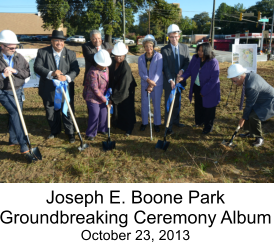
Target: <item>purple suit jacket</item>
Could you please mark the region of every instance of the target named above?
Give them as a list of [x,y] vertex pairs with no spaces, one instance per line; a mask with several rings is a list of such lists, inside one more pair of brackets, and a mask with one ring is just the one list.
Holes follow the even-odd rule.
[[[162,86],[163,84],[163,76],[162,72],[163,66],[163,62],[162,55],[159,53],[155,51],[150,65],[149,72],[149,79],[155,82],[156,84],[156,86]],[[146,65],[145,54],[144,54],[140,56],[138,60],[138,64],[139,74],[141,78],[141,84],[143,87],[147,87],[148,85],[148,83],[146,81],[148,77]]]
[[219,69],[219,65],[218,61],[214,58],[206,62],[200,70],[200,66],[201,58],[197,57],[194,55],[187,69],[183,74],[184,79],[181,83],[183,84],[187,78],[191,76],[190,90],[189,94],[189,98],[190,102],[192,101],[193,89],[194,84],[199,71],[200,71],[199,77],[202,97],[203,107],[208,108],[217,106],[220,101],[220,90]]

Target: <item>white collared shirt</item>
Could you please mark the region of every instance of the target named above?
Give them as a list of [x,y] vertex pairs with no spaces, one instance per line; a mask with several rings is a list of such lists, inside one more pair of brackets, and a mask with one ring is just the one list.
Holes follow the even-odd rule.
[[[61,56],[62,58],[61,54],[63,50],[63,48],[60,52],[56,52],[52,46],[53,53],[54,59],[56,55],[58,55],[61,61]],[[53,78],[53,76],[51,75],[53,71],[50,71],[47,76],[47,80],[48,79],[52,80]],[[69,84],[71,81],[71,80],[70,76],[66,75],[65,74],[66,79],[68,82]]]

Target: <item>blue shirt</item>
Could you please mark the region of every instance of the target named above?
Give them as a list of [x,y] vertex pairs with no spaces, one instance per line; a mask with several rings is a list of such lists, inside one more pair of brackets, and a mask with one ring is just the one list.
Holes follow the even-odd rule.
[[[13,68],[14,65],[13,58],[14,55],[10,56],[9,57],[2,53],[3,55],[3,57],[6,62],[9,66]],[[5,78],[7,77],[3,74],[5,73],[2,73],[3,78]],[[17,70],[16,75],[18,72]]]

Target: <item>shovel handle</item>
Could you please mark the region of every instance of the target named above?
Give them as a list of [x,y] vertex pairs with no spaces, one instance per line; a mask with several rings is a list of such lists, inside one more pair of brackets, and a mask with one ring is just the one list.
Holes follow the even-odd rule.
[[77,124],[73,113],[69,102],[66,96],[66,95],[65,91],[63,87],[61,87],[63,94],[64,97],[68,107],[70,113],[74,124],[76,129],[77,133],[80,133],[79,129]]
[[107,104],[108,116],[108,129],[110,129],[110,108]]
[[177,90],[177,88],[176,88],[174,97],[171,104],[168,117],[166,125],[166,128],[168,128],[170,123],[171,116],[174,104],[176,96]]
[[16,96],[16,92],[14,86],[13,81],[11,76],[9,76],[9,80],[11,85],[14,96],[14,97],[16,104],[19,115],[24,131],[25,135],[28,136],[28,134],[25,123],[22,113],[22,111],[19,104],[17,94]]

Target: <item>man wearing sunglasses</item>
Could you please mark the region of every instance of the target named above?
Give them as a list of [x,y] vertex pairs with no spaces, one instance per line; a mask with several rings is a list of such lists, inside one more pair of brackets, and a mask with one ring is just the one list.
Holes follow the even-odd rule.
[[4,30],[0,32],[0,43],[1,47],[0,52],[0,103],[5,107],[9,114],[9,145],[12,146],[16,145],[20,145],[20,153],[28,155],[29,151],[24,133],[18,112],[9,78],[10,75],[13,75],[13,81],[19,103],[22,111],[23,106],[22,97],[22,87],[25,83],[25,79],[30,76],[30,71],[28,63],[22,55],[16,52],[16,47],[19,43],[16,36],[12,31],[8,30]]

